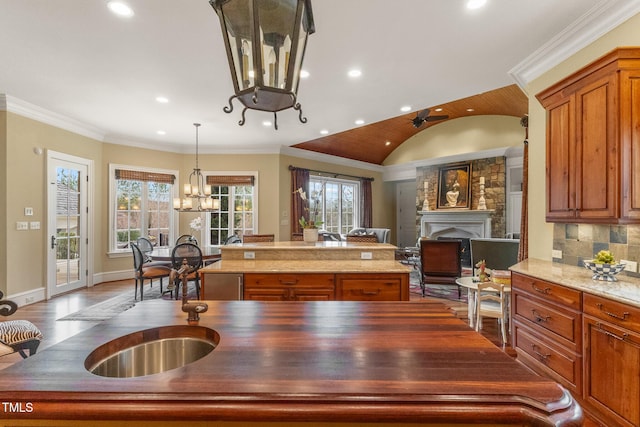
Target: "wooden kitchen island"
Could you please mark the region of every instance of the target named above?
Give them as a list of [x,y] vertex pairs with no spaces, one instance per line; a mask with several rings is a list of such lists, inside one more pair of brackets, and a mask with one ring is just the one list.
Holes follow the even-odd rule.
[[362,301],[409,301],[409,275],[411,268],[395,260],[395,246],[389,244],[367,243],[321,242],[310,244],[303,242],[272,242],[221,246],[221,260],[200,269],[203,299],[219,299],[216,295],[228,295],[224,287],[241,285],[234,299],[280,301],[324,301],[339,300]]
[[[0,378],[0,398],[5,408],[0,421],[1,426],[141,426],[146,425],[233,426],[281,425],[294,426],[341,426],[374,423],[389,425],[493,425],[580,426],[582,411],[566,390],[553,381],[531,373],[455,316],[440,303],[372,302],[329,301],[315,302],[208,301],[208,312],[201,314],[200,326],[188,326],[180,302],[151,299],[2,371]],[[213,329],[220,340],[213,351],[195,362],[166,372],[132,378],[105,378],[86,371],[84,362],[94,349],[122,336],[144,330],[149,338],[157,337],[169,325]]]

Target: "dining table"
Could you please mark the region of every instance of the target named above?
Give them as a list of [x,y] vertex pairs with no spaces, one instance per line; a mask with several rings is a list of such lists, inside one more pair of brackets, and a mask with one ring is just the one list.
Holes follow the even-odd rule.
[[[215,246],[206,246],[200,247],[202,254],[203,262],[206,264],[219,260],[221,257],[221,251],[219,247]],[[154,261],[172,261],[172,255],[173,247],[160,247],[155,249],[149,253],[149,258]]]
[[[464,276],[456,279],[456,284],[463,287],[468,289],[468,318],[469,324],[472,328],[475,326],[476,316],[478,284],[481,280],[476,276]],[[509,293],[511,292],[511,285],[504,285],[504,292]],[[499,293],[499,288],[497,285],[495,291]],[[508,302],[511,299],[507,299]],[[488,289],[489,291],[492,289]]]

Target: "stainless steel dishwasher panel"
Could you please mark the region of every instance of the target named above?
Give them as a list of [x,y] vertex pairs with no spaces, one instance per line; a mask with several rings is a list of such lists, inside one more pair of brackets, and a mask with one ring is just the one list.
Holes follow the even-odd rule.
[[204,286],[204,298],[208,300],[243,300],[243,275],[239,273],[217,273],[207,275]]

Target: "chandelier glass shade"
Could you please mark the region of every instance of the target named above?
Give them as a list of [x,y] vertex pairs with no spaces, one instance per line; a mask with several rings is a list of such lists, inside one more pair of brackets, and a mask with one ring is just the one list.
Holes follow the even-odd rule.
[[207,185],[198,163],[198,133],[199,123],[194,123],[196,130],[196,155],[195,153],[196,166],[190,174],[188,183],[184,184],[182,198],[174,198],[173,203],[174,209],[183,212],[197,212],[216,211],[220,209],[219,199],[212,199],[211,186]]
[[299,111],[299,119],[303,124],[308,120],[302,116],[301,106],[297,101],[297,93],[303,59],[308,38],[315,30],[310,0],[210,0],[209,2],[219,17],[235,93],[229,100],[229,105],[223,110],[230,114],[233,110],[232,100],[237,99],[244,105],[239,125],[244,125],[246,109],[250,109],[273,112],[275,128],[277,129],[277,112],[289,108]]

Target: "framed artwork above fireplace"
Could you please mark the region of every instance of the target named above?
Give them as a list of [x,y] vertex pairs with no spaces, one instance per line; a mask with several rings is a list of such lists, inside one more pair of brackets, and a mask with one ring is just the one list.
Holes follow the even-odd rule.
[[471,198],[471,187],[470,183],[471,171],[471,162],[443,166],[438,169],[438,184],[437,209],[465,208],[469,210]]

